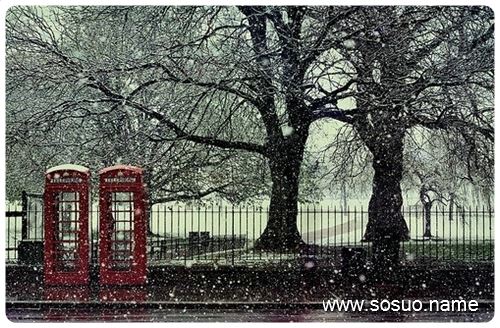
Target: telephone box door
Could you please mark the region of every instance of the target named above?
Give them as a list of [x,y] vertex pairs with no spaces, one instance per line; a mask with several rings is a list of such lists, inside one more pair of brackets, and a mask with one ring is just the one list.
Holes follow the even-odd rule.
[[100,240],[99,244],[100,282],[105,285],[140,285],[146,283],[146,204],[143,180],[143,169],[131,166],[117,165],[100,171]]
[[89,280],[88,203],[89,205],[89,170],[82,166],[65,164],[48,169],[45,177],[44,212],[44,280],[47,285],[78,285],[87,284]]

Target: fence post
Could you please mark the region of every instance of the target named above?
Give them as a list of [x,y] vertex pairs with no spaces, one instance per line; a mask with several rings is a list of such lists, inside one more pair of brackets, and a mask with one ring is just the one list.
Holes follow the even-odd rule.
[[28,237],[28,219],[27,215],[28,207],[28,197],[26,191],[22,191],[22,224],[21,239],[25,241]]
[[234,205],[233,203],[231,209],[231,213],[232,229],[231,227],[232,235],[232,242],[231,249],[232,247],[231,263],[234,268],[234,263],[235,251],[234,253],[235,243],[234,226]]

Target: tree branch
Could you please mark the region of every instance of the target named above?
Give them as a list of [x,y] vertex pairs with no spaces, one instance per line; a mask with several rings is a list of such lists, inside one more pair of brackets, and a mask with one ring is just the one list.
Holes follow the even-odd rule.
[[354,83],[358,83],[358,79],[350,79],[346,84],[339,88],[331,92],[327,92],[325,96],[324,97],[313,100],[310,106],[311,110],[315,110],[324,106],[328,104],[335,104],[336,100],[336,98],[339,94],[348,90]]
[[355,121],[353,116],[358,113],[358,109],[348,110],[343,110],[336,108],[334,110],[326,109],[319,110],[315,111],[313,111],[312,116],[312,121],[324,118],[330,118],[346,123],[351,124]]
[[162,124],[166,125],[170,130],[174,132],[178,139],[182,139],[191,141],[197,143],[215,146],[220,148],[244,150],[259,153],[267,157],[266,147],[258,144],[240,141],[229,141],[207,136],[202,136],[191,134],[185,131],[171,120],[164,115],[145,106],[137,102],[131,100],[121,95],[114,92],[101,83],[95,80],[88,84],[88,85],[102,92],[112,100],[123,105],[126,105],[136,109],[150,117],[156,119]]
[[489,127],[482,127],[454,116],[440,116],[436,119],[427,117],[422,115],[415,115],[410,118],[409,123],[409,127],[413,126],[418,125],[425,127],[429,129],[443,129],[445,130],[453,127],[463,129],[471,129],[483,135],[487,139],[492,142],[494,142],[494,129]]
[[195,200],[200,199],[214,193],[221,192],[228,186],[231,184],[226,184],[224,185],[215,187],[207,189],[203,191],[198,192],[187,195],[178,195],[180,194],[164,197],[155,198],[152,202],[152,204],[165,203],[167,202],[178,201]]

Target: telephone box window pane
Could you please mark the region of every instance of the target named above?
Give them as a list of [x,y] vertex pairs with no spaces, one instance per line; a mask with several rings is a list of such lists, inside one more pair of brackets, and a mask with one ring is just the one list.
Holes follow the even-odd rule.
[[117,271],[128,271],[132,269],[133,254],[134,248],[134,197],[133,192],[115,192],[111,194],[111,218],[113,221],[111,225],[112,229],[111,233],[110,258],[111,269]]
[[77,241],[78,237],[78,234],[76,233],[64,233],[60,231],[58,235],[58,241],[70,242]]
[[55,227],[56,249],[55,264],[56,270],[62,272],[75,271],[77,267],[76,263],[78,259],[78,242],[79,204],[79,192],[59,192],[56,196],[56,218]]

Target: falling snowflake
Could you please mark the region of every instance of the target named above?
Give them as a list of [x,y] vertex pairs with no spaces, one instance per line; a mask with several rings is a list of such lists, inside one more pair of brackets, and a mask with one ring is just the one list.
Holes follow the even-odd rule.
[[291,136],[294,132],[294,128],[287,125],[286,125],[282,127],[282,132],[285,137]]

